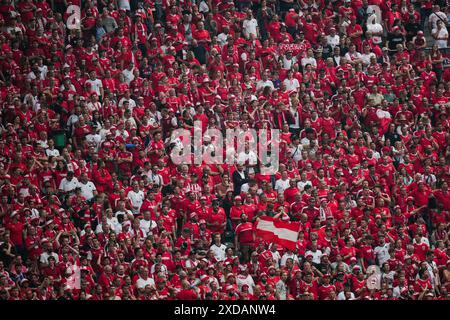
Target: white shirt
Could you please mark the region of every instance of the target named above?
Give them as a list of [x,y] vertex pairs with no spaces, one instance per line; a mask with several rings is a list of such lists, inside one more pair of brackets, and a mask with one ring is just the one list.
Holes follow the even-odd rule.
[[199,7],[199,12],[205,13],[209,12],[209,8],[207,2],[205,1],[201,1]]
[[373,57],[377,58],[376,57],[376,55],[372,52],[371,52],[367,54],[361,54],[361,59],[363,63],[363,65],[368,66],[370,63],[370,59]]
[[293,160],[298,161],[302,160],[302,154],[303,146],[304,145],[300,144],[296,146],[294,145],[291,149],[291,155]]
[[305,257],[310,254],[313,256],[312,262],[316,264],[320,264],[321,260],[321,258],[323,254],[320,250],[317,250],[314,252],[310,250],[309,249],[306,253],[305,251]]
[[129,85],[131,81],[133,81],[135,77],[133,73],[133,70],[129,70],[128,68],[122,71],[123,76],[124,74],[125,82]]
[[318,145],[318,141],[315,139],[310,140],[306,137],[302,139],[301,138],[300,144],[303,146],[309,146],[311,142],[311,141],[315,141],[315,144]]
[[283,300],[287,300],[287,288],[288,290],[286,283],[285,283],[280,279],[276,284],[276,292],[279,296],[280,298],[278,299]]
[[63,178],[60,183],[59,188],[61,190],[65,192],[69,192],[74,190],[74,189],[78,187],[79,183],[78,179],[74,177],[69,181],[68,182],[67,178]]
[[285,84],[287,92],[288,91],[293,91],[300,87],[300,85],[297,79],[294,78],[290,80],[287,78],[282,82]]
[[333,59],[337,66],[340,66],[340,61],[341,57],[339,55],[337,56],[333,56]]
[[136,104],[135,100],[130,98],[128,99],[124,97],[119,101],[118,106],[121,107],[122,107],[124,102],[127,101],[129,102],[128,109],[129,107],[130,111],[133,111],[133,108],[136,107]]
[[278,179],[275,184],[275,188],[274,189],[279,193],[277,194],[284,193],[284,192],[289,186],[290,179],[282,180],[284,179]]
[[433,29],[431,33],[433,34],[437,32],[438,32],[437,37],[440,38],[447,38],[444,40],[435,40],[435,41],[439,48],[445,48],[447,47],[448,37],[448,32],[445,27],[442,27],[439,31],[435,28]]
[[434,184],[437,180],[435,175],[433,174],[423,174],[423,176],[422,181],[428,185],[430,186]]
[[59,150],[54,148],[55,149],[46,149],[46,151],[45,151],[47,156],[49,157],[51,156],[55,157],[59,157],[60,155]]
[[279,267],[279,263],[281,259],[281,256],[278,250],[274,252],[272,251],[271,250],[272,256],[272,257],[277,267]]
[[432,13],[429,16],[429,22],[431,23],[432,29],[435,29],[437,26],[437,21],[441,20],[442,19],[443,21],[447,21],[447,17],[445,13],[441,11],[436,12]]
[[94,90],[96,94],[100,96],[101,94],[100,88],[103,88],[102,81],[98,79],[93,80],[89,79],[85,82],[88,83],[91,85],[91,89],[93,92]]
[[248,290],[250,294],[253,294],[253,289],[255,285],[253,278],[249,275],[248,274],[245,278],[243,275],[238,275],[236,280],[239,290],[241,290],[243,285],[245,285],[245,284],[249,286],[249,288]]
[[89,181],[85,184],[79,182],[78,186],[81,190],[82,195],[89,201],[90,200],[94,197],[94,195],[93,191],[97,190],[93,182]]
[[381,267],[384,262],[388,261],[390,257],[389,250],[390,245],[388,244],[384,244],[383,246],[379,246],[375,247],[374,251],[375,255],[378,259],[378,265]]
[[257,30],[258,24],[256,19],[255,18],[251,18],[253,19],[243,21],[243,30],[244,34],[248,37],[250,37],[250,34],[257,36]]
[[137,192],[136,192],[132,190],[130,192],[129,190],[128,196],[127,196],[130,200],[133,206],[133,213],[135,213],[139,212],[141,206],[145,198],[145,196],[144,192],[140,190]]
[[[345,295],[344,291],[341,291],[337,296],[337,300],[347,300],[345,297]],[[351,292],[350,293],[350,298],[348,300],[353,300],[355,299],[355,295]]]
[[407,288],[407,286],[400,288],[400,286],[397,286],[393,288],[393,297],[395,298],[399,298],[401,295],[401,291],[405,288]]
[[146,234],[147,235],[152,230],[157,227],[156,221],[150,220],[141,219],[140,222],[140,227]]
[[[367,24],[367,31],[371,33],[376,33],[381,32],[383,31],[383,27],[378,23],[374,23],[376,24]],[[376,44],[380,44],[382,42],[382,38],[379,36],[374,36],[372,35],[373,42]]]
[[281,259],[280,264],[281,267],[284,267],[286,264],[287,259],[292,258],[295,264],[298,263],[298,257],[294,253],[288,254],[287,252],[285,253],[284,253]]
[[38,66],[39,71],[40,70],[42,77],[46,78],[47,73],[48,71],[48,67],[45,65],[41,65],[43,66]]
[[213,251],[214,255],[216,259],[216,260],[221,261],[225,260],[225,251],[227,247],[223,244],[222,244],[219,246],[218,246],[215,244],[213,244],[210,248],[211,251]]
[[288,70],[292,68],[295,63],[297,63],[297,58],[293,56],[291,59],[288,59],[284,56],[283,55],[282,62],[283,66],[282,67],[283,69]]
[[222,33],[219,34],[217,38],[218,40],[219,45],[222,47],[227,43],[227,41],[229,34],[226,34],[222,32]]
[[347,61],[355,62],[353,61],[361,60],[361,54],[358,52],[356,51],[352,53],[348,52],[345,54],[345,58],[347,59]]
[[257,90],[263,89],[267,86],[268,86],[273,90],[274,90],[274,86],[272,81],[268,79],[269,80],[264,81],[262,80],[258,81],[258,82],[256,86],[256,90],[259,91]]
[[122,231],[122,227],[117,218],[115,217],[110,217],[112,218],[107,218],[107,222],[111,229],[115,231],[117,234],[121,232]]
[[327,39],[327,44],[331,46],[334,50],[335,47],[339,45],[340,41],[340,39],[339,35],[335,34],[335,36],[328,35],[326,39]]
[[130,11],[131,9],[129,0],[119,0],[118,3],[120,9],[123,9],[127,11]]
[[317,63],[315,58],[313,57],[306,57],[301,59],[301,63],[303,68],[308,64],[309,64],[313,65],[311,66],[315,68],[317,67]]
[[153,278],[148,277],[145,281],[143,278],[139,278],[136,283],[136,287],[139,289],[143,289],[144,288],[148,285],[153,286],[155,285]]
[[312,188],[312,184],[311,181],[305,181],[305,182],[300,180],[297,184],[297,188],[301,191],[303,191],[306,185],[310,185]]
[[300,127],[300,115],[297,109],[293,110],[291,106],[290,110],[293,117],[295,121],[295,123],[294,124],[290,124],[289,127],[295,129],[299,129]]
[[53,252],[49,254],[47,252],[43,252],[40,256],[40,260],[39,258],[40,263],[44,264],[48,264],[48,258],[51,256],[55,258],[55,262],[57,263],[59,262],[59,258],[57,253]]

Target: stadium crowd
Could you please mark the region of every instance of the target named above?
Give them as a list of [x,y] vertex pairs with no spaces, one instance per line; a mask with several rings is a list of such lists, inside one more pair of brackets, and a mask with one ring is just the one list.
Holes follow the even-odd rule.
[[[2,0],[0,6],[0,300],[156,300],[160,299],[253,300],[446,300],[450,291],[449,222],[450,199],[449,90],[450,69],[446,68],[449,15],[447,1],[409,0],[145,0]],[[280,130],[279,171],[274,175],[263,175],[255,151],[248,148],[238,154],[229,149],[222,152],[236,156],[236,164],[174,165],[169,154],[176,143],[170,133],[179,127],[194,131],[194,121],[200,121],[203,133],[208,128],[240,130],[271,128]],[[294,251],[256,237],[255,226],[262,214],[284,221],[300,221],[300,230]],[[210,151],[213,137],[203,136],[204,149]]]

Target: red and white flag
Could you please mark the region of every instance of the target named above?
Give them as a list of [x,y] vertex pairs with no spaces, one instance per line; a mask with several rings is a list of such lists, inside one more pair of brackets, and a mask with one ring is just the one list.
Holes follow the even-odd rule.
[[256,236],[270,242],[273,242],[291,250],[295,250],[298,237],[298,233],[300,226],[300,222],[287,222],[276,219],[266,216],[261,216],[256,226]]

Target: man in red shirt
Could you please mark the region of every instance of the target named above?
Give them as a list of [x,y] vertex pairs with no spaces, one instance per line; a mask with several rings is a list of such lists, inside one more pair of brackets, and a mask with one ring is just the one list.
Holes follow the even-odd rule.
[[235,250],[242,252],[243,256],[245,262],[249,261],[250,251],[254,244],[255,238],[253,223],[248,221],[248,216],[244,213],[240,216],[241,222],[236,226],[235,231]]
[[225,212],[223,208],[219,206],[219,200],[217,199],[213,199],[212,202],[212,207],[209,212],[209,215],[207,219],[207,225],[211,232],[216,233],[222,234],[225,230],[226,222],[226,216]]

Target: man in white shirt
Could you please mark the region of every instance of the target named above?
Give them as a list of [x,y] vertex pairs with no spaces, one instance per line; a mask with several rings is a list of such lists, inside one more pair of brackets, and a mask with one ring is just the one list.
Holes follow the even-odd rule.
[[129,86],[132,80],[133,81],[135,79],[134,72],[134,63],[130,62],[127,68],[122,71],[122,75],[124,76],[125,84],[126,82]]
[[349,50],[345,55],[344,57],[346,58],[347,62],[353,65],[358,63],[361,62],[361,55],[360,53],[356,51],[356,46],[353,44],[351,44],[349,48]]
[[113,216],[113,214],[112,209],[108,208],[107,210],[106,208],[106,222],[110,227],[112,231],[113,229],[116,233],[117,234],[121,232],[122,230],[122,226],[120,222],[118,221],[117,217]]
[[150,277],[149,276],[149,272],[148,268],[143,268],[140,275],[139,276],[138,280],[136,282],[136,287],[138,290],[143,289],[148,285],[153,286],[155,285],[154,279]]
[[297,264],[299,260],[298,261],[298,256],[291,251],[290,249],[286,249],[286,251],[283,255],[280,261],[280,265],[282,268],[286,266],[286,262],[288,259],[292,259],[295,265],[296,264]]
[[56,263],[60,262],[59,261],[59,258],[57,253],[53,252],[52,246],[49,242],[48,239],[45,238],[41,240],[41,244],[44,248],[44,252],[40,255],[39,261],[42,267],[44,267],[48,265],[49,263],[48,259],[51,257],[54,258]]
[[288,176],[286,169],[285,171],[281,172],[281,178],[276,181],[275,185],[275,189],[278,193],[279,194],[284,194],[284,192],[290,185],[290,180]]
[[390,244],[389,243],[385,243],[385,239],[382,237],[381,236],[379,240],[379,244],[374,250],[375,256],[378,262],[378,266],[380,266],[380,268],[383,264],[384,263],[389,260],[390,256],[389,251]]
[[151,219],[151,215],[149,210],[145,210],[143,213],[143,219],[140,220],[140,227],[145,233],[147,235],[152,232],[152,230],[156,228],[157,226],[156,222],[155,221]]
[[270,251],[272,255],[272,258],[275,264],[276,268],[279,268],[280,266],[281,255],[280,254],[278,250],[278,246],[276,243],[272,243],[270,246]]
[[82,195],[87,201],[91,201],[97,193],[95,185],[92,181],[89,181],[87,176],[85,172],[80,175],[80,178],[78,186],[81,190]]
[[96,71],[91,71],[90,74],[90,78],[84,83],[90,84],[91,88],[91,91],[93,91],[99,96],[103,97],[104,92],[103,91],[103,85],[101,80],[97,78],[96,73]]
[[218,42],[221,47],[222,47],[227,43],[229,39],[232,39],[232,37],[229,32],[229,27],[227,26],[223,26],[222,31],[217,37]]
[[54,141],[53,139],[49,139],[47,143],[48,143],[48,147],[45,151],[47,157],[53,156],[54,157],[59,157],[60,155],[60,153],[58,149],[54,148]]
[[248,285],[248,292],[253,295],[253,288],[255,287],[255,283],[251,275],[249,275],[247,265],[239,265],[240,273],[237,277],[236,280],[239,290],[241,290],[244,285]]
[[338,34],[337,35],[336,30],[333,26],[331,29],[330,27],[330,34],[326,37],[327,41],[327,44],[331,46],[333,49],[337,46],[338,46],[340,42],[340,38]]
[[322,251],[318,250],[317,248],[317,244],[313,243],[311,246],[311,250],[306,251],[305,253],[305,257],[308,257],[310,254],[312,257],[312,262],[316,264],[320,264],[321,262],[321,258],[323,254]]
[[447,20],[447,15],[443,12],[440,10],[440,6],[438,5],[434,5],[433,7],[433,11],[430,15],[429,17],[428,24],[429,30],[432,30],[437,28],[437,24],[439,20],[440,21],[442,22]]
[[72,171],[68,171],[67,176],[61,180],[59,187],[59,191],[60,190],[64,192],[71,192],[76,189],[79,185],[79,183],[78,179],[74,177],[74,172]]
[[249,39],[252,34],[256,37],[258,37],[259,34],[258,29],[258,24],[257,20],[253,17],[252,12],[251,10],[248,10],[246,19],[243,22],[243,31],[244,35]]
[[337,296],[337,300],[355,300],[355,296],[353,292],[352,292],[348,289],[344,289],[344,290],[340,292]]
[[133,185],[133,190],[129,191],[127,198],[130,200],[133,207],[132,210],[133,214],[139,214],[139,212],[145,198],[145,195],[143,191],[139,189],[139,185],[137,181],[134,181],[132,187]]
[[293,78],[293,73],[290,69],[290,71],[288,71],[287,77],[283,82],[286,87],[286,91],[295,91],[301,86],[296,78]]
[[432,37],[435,39],[435,43],[437,44],[438,48],[445,48],[447,47],[448,37],[448,32],[443,22],[439,20],[438,20],[436,24],[437,24],[436,28],[433,28],[431,32]]
[[372,57],[376,59],[376,55],[372,52],[370,51],[370,47],[368,44],[364,46],[364,51],[361,55],[361,60],[363,64],[364,67],[366,67],[370,65]]
[[294,57],[291,49],[288,49],[285,54],[285,55],[282,56],[282,68],[285,70],[291,70],[293,66],[297,63],[297,58],[295,55]]
[[309,64],[314,68],[312,69],[316,69],[317,65],[317,62],[315,58],[314,57],[314,53],[312,49],[310,47],[307,51],[307,56],[301,59],[301,64],[304,69],[308,63]]
[[207,2],[208,1],[202,0],[199,5],[199,12],[206,13],[210,12],[209,11],[209,8]]
[[272,81],[268,79],[270,71],[269,70],[265,70],[262,75],[261,80],[257,82],[256,86],[256,90],[258,91],[262,91],[266,86],[268,86],[273,90],[275,89],[274,85]]
[[226,251],[227,247],[223,244],[221,242],[221,238],[220,234],[216,234],[214,237],[214,242],[211,246],[210,249],[214,254],[214,256],[217,261],[221,261],[225,260],[226,255]]

